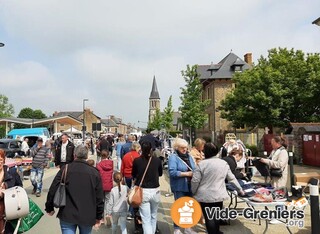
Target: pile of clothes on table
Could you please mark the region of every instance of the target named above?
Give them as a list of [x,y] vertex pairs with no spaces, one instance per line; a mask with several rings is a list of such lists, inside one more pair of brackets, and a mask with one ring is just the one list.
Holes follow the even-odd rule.
[[[268,183],[251,182],[247,182],[239,179],[239,183],[245,193],[246,194],[241,196],[241,197],[245,197],[254,202],[283,202],[287,201],[287,199],[288,193],[286,188],[274,188]],[[228,191],[236,191],[236,188],[231,184],[227,183],[226,186]]]

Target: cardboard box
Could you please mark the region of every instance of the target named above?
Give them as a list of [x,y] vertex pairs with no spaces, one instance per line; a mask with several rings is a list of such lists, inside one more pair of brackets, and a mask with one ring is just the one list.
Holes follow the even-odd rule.
[[297,185],[306,186],[311,178],[316,178],[320,180],[320,174],[317,172],[309,172],[305,173],[294,173],[295,184]]

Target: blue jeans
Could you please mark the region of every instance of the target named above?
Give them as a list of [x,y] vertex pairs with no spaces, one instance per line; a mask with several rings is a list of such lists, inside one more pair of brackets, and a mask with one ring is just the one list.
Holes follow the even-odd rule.
[[42,189],[42,180],[44,173],[44,169],[42,168],[38,168],[32,167],[30,174],[30,180],[33,186],[34,190],[36,190],[36,193],[41,193]]
[[[176,200],[182,197],[189,196],[187,197],[192,197],[192,193],[190,192],[175,191],[173,192],[174,196],[175,201]],[[179,225],[178,227],[174,222],[174,229],[179,229]]]
[[141,214],[142,223],[144,234],[153,234],[156,232],[157,220],[157,216],[158,208],[160,200],[160,189],[158,188],[143,188],[143,198],[142,203],[139,208],[140,216]]
[[79,228],[79,233],[82,234],[91,234],[92,230],[92,226],[81,225],[64,222],[63,220],[60,220],[61,233],[64,234],[76,234],[76,230],[78,226]]
[[120,224],[121,234],[127,234],[126,221],[126,214],[122,215],[124,214],[117,213],[113,213],[112,216],[112,234],[116,234],[117,232],[118,223]]

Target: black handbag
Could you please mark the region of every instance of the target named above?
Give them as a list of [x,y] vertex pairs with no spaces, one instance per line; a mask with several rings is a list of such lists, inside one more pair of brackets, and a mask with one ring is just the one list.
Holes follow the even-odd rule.
[[275,177],[279,178],[282,177],[283,171],[280,167],[279,169],[272,168],[270,170],[270,175],[271,177]]
[[59,186],[55,193],[54,199],[53,200],[53,204],[55,208],[60,208],[65,206],[66,204],[66,191],[65,184],[67,172],[68,166],[68,164],[67,163],[62,173],[62,175]]

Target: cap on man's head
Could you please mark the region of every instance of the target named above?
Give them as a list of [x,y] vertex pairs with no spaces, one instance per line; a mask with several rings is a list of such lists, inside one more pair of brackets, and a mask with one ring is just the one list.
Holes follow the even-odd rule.
[[40,136],[37,140],[37,142],[43,142],[43,140]]

